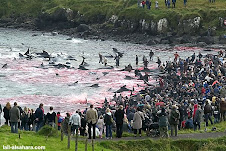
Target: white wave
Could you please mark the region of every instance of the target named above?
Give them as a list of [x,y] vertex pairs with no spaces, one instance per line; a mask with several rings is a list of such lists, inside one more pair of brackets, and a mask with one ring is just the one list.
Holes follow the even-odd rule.
[[72,38],[71,42],[74,43],[84,43],[84,40]]

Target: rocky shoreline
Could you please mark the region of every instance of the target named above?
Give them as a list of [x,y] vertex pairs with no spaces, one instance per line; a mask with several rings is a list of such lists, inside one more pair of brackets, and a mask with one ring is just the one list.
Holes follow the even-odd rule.
[[[214,29],[210,29],[207,31],[197,32],[197,34],[194,34],[195,31],[191,31],[194,33],[187,33],[185,32],[182,34],[172,31],[165,30],[164,20],[161,26],[159,24],[157,27],[157,31],[149,32],[148,33],[146,29],[142,29],[145,27],[145,23],[141,23],[141,25],[137,25],[136,30],[131,28],[121,28],[124,26],[116,24],[123,23],[118,20],[112,21],[112,18],[107,21],[99,23],[90,23],[81,20],[81,15],[79,20],[71,20],[76,17],[69,14],[71,13],[62,11],[55,13],[51,15],[47,14],[43,14],[36,18],[29,17],[25,16],[12,16],[9,18],[4,18],[0,19],[0,28],[12,28],[17,29],[19,28],[31,30],[36,30],[46,32],[55,32],[73,37],[86,39],[105,40],[111,40],[123,42],[128,42],[138,44],[142,44],[150,46],[154,45],[163,44],[167,44],[171,46],[179,45],[204,47],[208,48],[211,45],[219,45],[217,47],[225,48],[226,42],[226,35],[217,36]],[[161,31],[159,31],[159,26],[161,27]],[[182,30],[187,30],[186,28]]]

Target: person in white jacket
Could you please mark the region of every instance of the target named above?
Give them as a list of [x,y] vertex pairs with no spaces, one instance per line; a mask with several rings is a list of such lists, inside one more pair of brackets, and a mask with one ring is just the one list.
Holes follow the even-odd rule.
[[71,116],[69,120],[69,124],[73,127],[72,128],[71,127],[72,131],[73,136],[75,133],[75,129],[77,134],[78,132],[79,127],[81,127],[81,118],[79,114],[78,115],[78,111],[76,111],[76,113]]
[[102,140],[102,136],[104,125],[104,120],[102,115],[101,115],[98,120],[97,125],[98,128],[100,132],[99,135],[99,136]]

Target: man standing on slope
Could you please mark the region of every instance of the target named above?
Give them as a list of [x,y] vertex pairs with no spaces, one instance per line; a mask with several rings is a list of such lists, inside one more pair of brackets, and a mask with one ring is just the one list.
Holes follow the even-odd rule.
[[97,112],[93,107],[93,105],[90,105],[90,109],[88,110],[86,114],[86,119],[88,124],[88,128],[89,138],[87,139],[91,139],[91,126],[93,129],[93,139],[95,139],[95,134],[96,136],[95,132],[96,124],[98,119],[98,115]]
[[11,108],[9,112],[11,127],[11,133],[18,133],[18,123],[20,119],[20,111],[18,107],[17,108],[17,104],[18,103],[14,102],[14,107],[12,109]]

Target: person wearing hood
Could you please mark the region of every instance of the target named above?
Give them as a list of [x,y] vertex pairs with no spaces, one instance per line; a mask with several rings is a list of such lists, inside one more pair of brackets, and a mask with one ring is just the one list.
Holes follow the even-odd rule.
[[50,110],[47,114],[45,119],[45,123],[51,126],[51,127],[55,127],[55,120],[56,114],[57,113],[53,112],[53,108],[51,105]]
[[173,135],[175,131],[175,136],[177,136],[178,132],[178,127],[180,116],[180,114],[178,110],[177,111],[177,106],[175,105],[173,105],[172,108],[169,119],[169,121],[171,129],[171,138]]
[[79,114],[78,115],[78,111],[76,111],[76,113],[71,116],[69,120],[69,124],[73,127],[71,127],[73,136],[75,133],[75,129],[77,134],[78,132],[79,127],[81,127],[81,118]]
[[100,134],[99,136],[102,140],[102,136],[104,125],[104,120],[102,115],[101,115],[98,120],[97,124],[98,130],[99,128]]
[[104,122],[106,126],[106,139],[110,139],[108,138],[112,139],[112,128],[113,120],[112,115],[109,108],[108,109],[107,107],[106,112],[104,119]]
[[134,115],[133,120],[133,127],[135,136],[136,138],[137,132],[139,129],[139,134],[141,138],[142,121],[145,119],[144,116],[143,112],[141,112],[141,110],[138,106],[137,110]]

